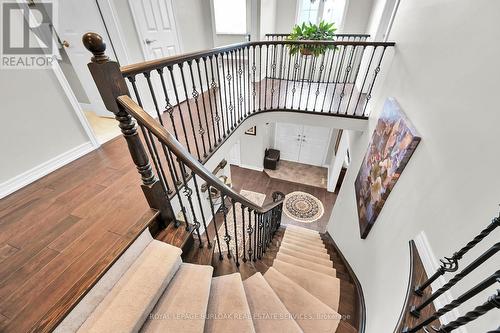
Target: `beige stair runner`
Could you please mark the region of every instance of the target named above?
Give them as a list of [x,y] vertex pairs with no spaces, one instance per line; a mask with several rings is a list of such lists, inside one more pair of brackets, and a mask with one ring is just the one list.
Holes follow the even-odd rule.
[[295,257],[301,259],[307,260],[317,264],[321,264],[331,268],[332,266],[333,268],[333,263],[330,259],[316,255],[312,255],[297,251],[294,250],[286,247],[280,247],[279,252]]
[[335,311],[315,297],[299,285],[288,278],[272,267],[267,270],[264,276],[266,280],[295,319],[304,332],[325,333],[330,333],[335,331],[340,321],[340,315]]
[[243,283],[249,307],[253,317],[253,321],[256,332],[295,332],[300,333],[302,331],[289,312],[269,285],[260,273],[256,273],[244,281]]
[[174,275],[177,271],[182,262],[180,256],[182,251],[178,248],[159,241],[152,240],[142,253],[93,312],[77,332],[94,332],[99,333],[106,332],[112,333],[136,332],[139,330]]
[[338,311],[340,296],[340,280],[336,278],[288,263],[278,260],[274,260],[272,267],[299,285],[334,310]]
[[336,271],[334,268],[323,266],[325,265],[313,263],[303,259],[298,258],[285,254],[281,252],[278,252],[276,258],[277,259],[294,265],[312,270],[318,272],[331,276],[336,277]]
[[208,333],[241,332],[245,333],[292,332],[335,332],[340,322],[338,311],[340,296],[340,280],[318,232],[294,226],[287,228],[272,266],[264,275],[258,272],[243,282],[239,273],[215,277],[211,266],[182,263],[180,249],[162,242],[152,240],[80,327],[77,332],[151,332]]
[[280,246],[285,247],[295,251],[299,251],[310,255],[317,256],[327,259],[329,256],[327,252],[321,251],[320,251],[313,249],[302,247],[300,245],[292,244],[286,242],[282,242]]
[[154,308],[140,332],[155,332],[159,333],[168,332],[203,332],[212,279],[213,267],[205,265],[198,265],[183,263]]
[[240,273],[234,273],[229,275],[225,275],[213,278],[210,293],[207,312],[207,319],[205,322],[205,332],[221,333],[226,332],[230,333],[235,332],[250,333],[255,332],[249,307],[247,301]]

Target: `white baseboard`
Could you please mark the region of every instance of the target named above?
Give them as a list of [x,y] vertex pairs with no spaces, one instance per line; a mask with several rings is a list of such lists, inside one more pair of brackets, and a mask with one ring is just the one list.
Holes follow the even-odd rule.
[[90,142],[86,142],[45,162],[10,179],[0,184],[0,199],[39,179],[44,176],[73,161],[97,148]]
[[238,165],[242,168],[244,168],[248,169],[262,172],[265,169],[262,167],[258,167],[250,165],[242,164]]
[[[425,270],[428,276],[433,275],[439,267],[440,263],[432,250],[426,235],[424,231],[421,231],[414,239],[415,245]],[[433,302],[436,309],[437,310],[454,300],[454,298],[451,291],[447,291]],[[458,310],[454,309],[441,317],[441,322],[445,324],[458,318],[460,314]],[[441,276],[431,285],[431,289],[434,291],[443,286],[446,282],[445,277]],[[458,327],[455,331],[459,333],[467,333],[466,327]]]

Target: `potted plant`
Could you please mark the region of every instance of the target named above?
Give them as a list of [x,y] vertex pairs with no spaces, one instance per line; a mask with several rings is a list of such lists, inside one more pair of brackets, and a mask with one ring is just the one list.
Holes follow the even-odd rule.
[[[288,36],[287,40],[297,41],[298,40],[333,40],[334,38],[336,29],[333,23],[329,23],[322,21],[318,25],[310,23],[309,24],[303,23],[294,27],[290,35]],[[290,44],[289,46],[291,56],[299,52],[303,55],[310,55],[317,56],[325,53],[327,49],[332,49],[336,47],[333,45],[306,45]]]

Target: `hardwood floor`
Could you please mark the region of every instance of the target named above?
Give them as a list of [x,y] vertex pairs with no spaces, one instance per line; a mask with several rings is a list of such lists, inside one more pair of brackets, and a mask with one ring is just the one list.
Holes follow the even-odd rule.
[[323,204],[325,210],[323,215],[318,221],[311,223],[303,223],[292,220],[284,214],[282,216],[282,224],[289,224],[296,225],[321,232],[325,232],[337,195],[337,194],[326,191],[324,188],[314,187],[298,183],[294,183],[276,179],[270,178],[266,173],[242,168],[237,166],[231,165],[231,175],[233,187],[238,192],[243,189],[265,194],[266,198],[264,204],[266,204],[272,201],[272,192],[279,191],[285,194],[285,195],[294,191],[302,191],[311,194],[320,200]]
[[49,331],[84,293],[119,255],[147,226],[156,215],[149,207],[140,189],[140,178],[132,162],[123,138],[117,137],[100,148],[1,200],[0,205],[0,332]]

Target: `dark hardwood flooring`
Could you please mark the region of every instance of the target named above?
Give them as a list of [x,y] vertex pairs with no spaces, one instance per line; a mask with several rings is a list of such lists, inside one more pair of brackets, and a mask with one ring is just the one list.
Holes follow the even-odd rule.
[[85,292],[147,226],[157,214],[149,208],[140,188],[140,180],[122,137],[118,137],[94,151],[1,200],[0,205],[0,332],[49,331],[82,296]]
[[330,192],[323,188],[316,187],[270,178],[266,173],[242,168],[237,166],[231,165],[231,175],[233,188],[238,192],[243,189],[265,194],[266,198],[264,204],[272,202],[272,194],[275,190],[287,194],[296,191],[302,191],[311,194],[320,200],[323,204],[325,211],[323,215],[318,221],[311,223],[303,223],[292,220],[284,214],[282,216],[282,224],[286,225],[291,224],[321,232],[325,232],[337,195],[337,194]]

